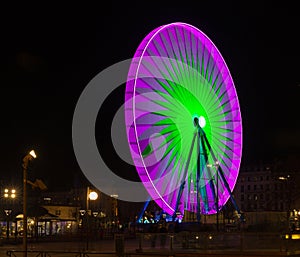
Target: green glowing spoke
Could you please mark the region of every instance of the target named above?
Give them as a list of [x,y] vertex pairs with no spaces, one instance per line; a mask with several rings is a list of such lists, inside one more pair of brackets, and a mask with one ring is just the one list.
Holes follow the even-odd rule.
[[[177,148],[173,146],[181,140],[179,139],[176,140],[178,141],[172,141],[170,145],[167,148],[165,153],[162,158],[163,159],[164,159],[170,155],[168,154],[172,151],[176,151],[175,153],[177,153],[179,152],[175,150],[177,149]],[[172,162],[175,157],[178,159],[179,157],[178,155],[172,154],[167,164],[166,169],[167,171],[170,166]],[[174,164],[173,170],[174,168],[175,167],[176,167]]]

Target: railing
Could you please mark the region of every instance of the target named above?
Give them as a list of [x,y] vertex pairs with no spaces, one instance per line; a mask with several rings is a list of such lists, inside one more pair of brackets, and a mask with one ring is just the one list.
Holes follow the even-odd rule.
[[[179,256],[183,253],[202,252],[207,254],[212,252],[225,253],[234,255],[243,252],[243,255],[248,252],[268,252],[273,254],[269,256],[289,254],[290,255],[300,252],[300,234],[291,235],[293,234],[282,235],[275,233],[223,232],[191,232],[184,231],[176,233],[140,233],[136,234],[136,238],[128,238],[123,234],[116,234],[113,240],[101,240],[94,244],[94,251],[88,250],[71,250],[78,246],[78,242],[69,243],[68,247],[70,247],[68,251],[56,250],[61,248],[50,246],[53,250],[45,250],[49,245],[45,247],[40,245],[40,241],[37,245],[41,250],[28,250],[28,257],[47,257],[58,256],[62,257],[117,256]],[[12,257],[17,257],[22,256],[23,250],[11,250],[6,252],[7,256]]]
[[300,234],[295,240],[290,234],[282,235],[275,233],[263,233],[223,232],[210,233],[206,232],[180,232],[178,233],[165,234],[157,233],[143,233],[137,234],[138,242],[138,250],[141,251],[144,249],[167,249],[171,251],[192,249],[197,250],[209,251],[214,250],[224,250],[241,251],[258,250],[278,252],[291,252],[300,251]]
[[[41,251],[34,251],[30,250],[28,251],[27,252],[27,256],[30,257],[51,257],[53,256],[58,257],[56,256],[64,257],[62,256],[68,257],[72,257],[70,256],[77,257],[87,257],[92,256],[96,257],[97,256],[101,257],[110,255],[112,256],[116,256],[116,252],[96,252],[92,251],[92,252],[87,251],[83,252],[73,251],[61,251],[57,250]],[[24,251],[20,250],[10,250],[5,254],[10,257],[18,257],[23,255]]]

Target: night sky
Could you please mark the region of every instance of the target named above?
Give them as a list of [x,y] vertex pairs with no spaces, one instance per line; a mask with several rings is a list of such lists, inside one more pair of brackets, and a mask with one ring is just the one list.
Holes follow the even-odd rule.
[[[25,153],[34,147],[39,157],[33,165],[33,171],[29,176],[42,178],[50,188],[59,189],[68,188],[83,177],[74,154],[72,144],[72,121],[74,108],[82,91],[92,78],[107,67],[115,63],[132,57],[139,44],[148,33],[160,25],[179,21],[189,23],[199,28],[213,41],[226,61],[234,81],[239,99],[243,121],[243,135],[244,139],[242,164],[249,164],[261,161],[267,161],[279,156],[300,153],[299,99],[300,93],[300,41],[299,36],[300,20],[295,3],[268,4],[262,1],[257,4],[226,3],[206,1],[181,2],[185,6],[149,1],[144,3],[136,2],[99,6],[78,5],[62,6],[12,6],[2,10],[1,21],[1,60],[2,64],[1,75],[1,178],[18,182],[21,177],[21,160]],[[110,124],[114,114],[124,99],[124,87],[121,87],[111,95],[102,109],[101,122],[104,126],[97,125],[96,135],[99,148],[109,166],[117,173],[122,166],[122,176],[137,179],[134,168],[114,159],[115,154],[110,143]]]

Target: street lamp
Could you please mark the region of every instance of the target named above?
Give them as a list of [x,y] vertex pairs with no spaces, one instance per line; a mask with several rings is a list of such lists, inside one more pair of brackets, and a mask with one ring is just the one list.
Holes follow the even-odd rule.
[[99,214],[99,212],[97,211],[93,211],[92,214],[94,218],[94,224],[92,232],[94,240],[96,238],[97,240],[97,235],[98,225],[97,218]]
[[12,211],[11,209],[6,209],[4,210],[6,215],[7,219],[6,223],[7,227],[6,231],[7,241],[9,240],[9,217]]
[[291,204],[291,200],[292,202],[291,195],[291,183],[290,185],[291,180],[291,176],[289,175],[285,176],[280,176],[279,175],[278,180],[286,182],[285,183],[286,188],[288,195],[287,206],[286,210],[287,208],[287,230],[290,230],[290,220]]
[[94,201],[98,199],[98,193],[94,191],[91,190],[90,187],[87,187],[87,192],[86,205],[86,209],[88,213],[89,211],[89,204],[90,200]]
[[95,211],[92,213],[95,218],[98,216],[99,212]]
[[89,199],[91,200],[95,200],[99,197],[98,196],[97,192],[93,191],[91,191],[89,195]]
[[3,191],[3,193],[4,191],[3,196],[6,200],[11,199],[15,199],[16,197],[16,189],[12,188],[10,188],[6,187]]
[[89,215],[91,215],[91,211],[89,210],[90,206],[89,207],[90,200],[94,201],[98,199],[98,194],[97,192],[90,189],[90,187],[87,187],[86,196],[86,210],[81,210],[80,214],[81,214],[82,217],[85,216],[86,228],[86,250],[88,250],[89,244],[89,229],[90,231],[89,224]]
[[31,150],[23,159],[22,168],[23,166],[23,252],[24,250],[23,255],[25,257],[27,257],[27,188],[27,174],[29,162],[36,158],[37,157],[35,152],[33,151],[35,150]]
[[113,216],[114,222],[117,221],[118,213],[118,201],[117,203],[118,194],[113,194],[111,195],[110,195],[112,199],[112,206]]
[[[12,188],[5,188],[4,191],[3,195],[7,202],[8,200],[11,201],[12,201],[17,197],[17,193],[16,189]],[[11,213],[11,211],[10,209],[6,209],[4,210],[7,216],[7,240],[9,239],[9,217],[8,217]],[[15,229],[17,226],[17,221],[15,224]],[[11,205],[11,202],[10,203]],[[16,229],[15,230],[16,232]]]
[[9,199],[15,199],[16,197],[16,189],[12,188],[12,189],[5,188],[4,191],[4,195],[3,193],[4,198],[8,200]]

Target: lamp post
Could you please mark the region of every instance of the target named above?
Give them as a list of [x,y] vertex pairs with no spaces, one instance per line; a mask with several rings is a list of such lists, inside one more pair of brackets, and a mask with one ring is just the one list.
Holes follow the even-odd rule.
[[12,211],[11,209],[5,209],[4,212],[5,210],[6,218],[7,218],[6,222],[7,228],[6,227],[6,232],[7,242],[9,239],[9,217]]
[[81,218],[81,231],[80,235],[81,237],[81,241],[83,241],[83,231],[84,233],[83,229],[85,225],[84,222],[85,224],[84,219],[86,217],[84,217],[86,213],[86,210],[84,209],[80,209],[79,211]]
[[94,223],[92,233],[94,241],[96,238],[97,240],[97,236],[98,224],[97,219],[99,212],[97,211],[93,211],[92,214],[94,218]]
[[291,180],[291,176],[289,175],[285,176],[281,176],[277,178],[281,181],[285,181],[285,185],[288,195],[287,206],[286,210],[287,208],[287,226],[286,224],[287,228],[287,231],[290,231],[290,220],[291,204],[291,200],[292,202],[291,195],[291,186],[290,182]]
[[87,186],[87,197],[86,208],[88,212],[89,210],[89,202],[90,200],[94,201],[98,199],[98,193],[94,191],[90,190],[89,186],[88,188]]
[[86,227],[86,250],[88,250],[89,246],[89,214],[91,214],[91,211],[89,210],[90,206],[89,207],[90,200],[94,201],[98,199],[98,193],[90,189],[90,187],[87,187],[86,202],[86,210],[83,216],[85,215]]
[[[4,193],[3,195],[7,202],[7,204],[10,203],[10,204],[12,203],[7,201],[9,200],[14,200],[16,197],[16,191],[13,187],[13,189],[6,188],[4,189]],[[4,210],[4,211],[6,215],[7,221],[6,219],[7,225],[7,231],[6,229],[7,240],[9,240],[9,217],[12,211],[12,210],[7,208],[7,209]]]
[[27,174],[29,162],[36,158],[37,157],[33,149],[23,158],[22,168],[23,166],[23,256],[26,257],[27,257]]

